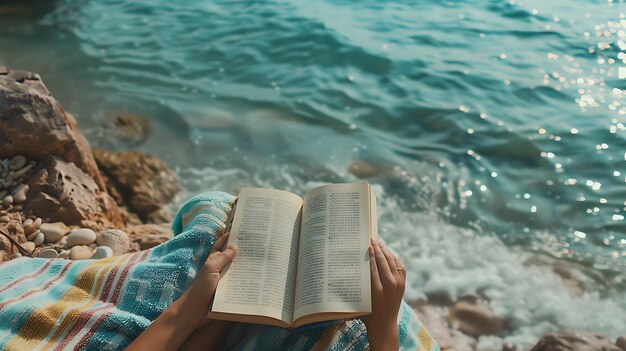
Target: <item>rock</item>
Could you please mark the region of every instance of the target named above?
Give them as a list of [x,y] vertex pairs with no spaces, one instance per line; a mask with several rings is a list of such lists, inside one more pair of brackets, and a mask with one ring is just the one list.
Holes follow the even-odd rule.
[[516,351],[517,347],[517,345],[511,342],[505,342],[502,347],[502,351]]
[[626,351],[626,335],[624,336],[622,336],[618,337],[615,343],[616,345],[624,351]]
[[95,251],[91,257],[91,259],[99,259],[111,257],[114,255],[113,251],[110,247],[106,246],[98,246]]
[[0,263],[7,261],[9,261],[11,258],[10,254],[6,251],[2,250],[0,250]]
[[72,163],[66,162],[56,157],[46,157],[39,165],[36,171],[29,179],[30,191],[31,195],[27,199],[24,209],[26,213],[32,213],[38,216],[48,218],[52,221],[58,221],[66,224],[92,228],[98,230],[113,227],[123,227],[124,223],[121,213],[111,197],[106,193],[99,190],[98,186],[90,176],[86,174]]
[[2,216],[0,216],[0,223],[5,223],[9,221],[11,219],[8,216],[4,215]]
[[622,351],[619,347],[612,343],[611,340],[600,334],[567,329],[557,333],[555,333],[544,335],[539,341],[530,351]]
[[18,258],[23,257],[21,256],[23,255],[18,252],[13,254],[13,258]]
[[58,255],[58,258],[61,259],[67,259],[69,256],[70,250],[61,250]]
[[103,182],[87,141],[78,129],[75,119],[63,109],[59,102],[54,99],[42,81],[39,75],[33,73],[9,70],[2,68],[7,74],[0,74],[0,130],[0,157],[14,156],[19,154],[31,160],[40,160],[49,155],[55,155],[66,161],[70,162],[90,176],[101,189],[105,189]]
[[473,299],[463,299],[454,304],[451,308],[448,315],[448,320],[451,325],[468,334],[477,336],[488,335],[498,335],[504,330],[505,321],[495,315],[489,307],[484,301],[475,298]]
[[96,234],[93,230],[86,228],[82,228],[80,229],[72,230],[67,238],[67,246],[72,247],[79,245],[89,245],[95,242],[96,238]]
[[[143,247],[155,246],[159,244],[168,240],[173,237],[173,233],[171,232],[169,224],[162,224],[158,225],[154,224],[144,224],[140,225],[130,226],[125,229],[127,233],[131,242],[141,243],[142,239],[149,238],[144,240],[145,245],[147,245]],[[150,244],[154,242],[154,245]]]
[[115,131],[128,146],[135,147],[140,145],[147,139],[151,132],[152,126],[149,119],[135,115],[125,114],[121,114],[113,117],[112,122],[112,126]]
[[92,255],[92,250],[86,246],[75,246],[70,249],[69,254],[69,258],[72,260],[76,260],[89,259]]
[[417,312],[420,320],[424,325],[431,335],[438,343],[442,350],[451,349],[456,346],[451,331],[448,327],[446,322],[441,317],[437,309],[431,305],[424,305],[417,308]]
[[33,162],[16,171],[13,177],[13,179],[18,179],[26,174],[32,169],[34,168],[35,164],[34,162]]
[[389,167],[385,167],[377,165],[365,160],[353,160],[348,167],[348,172],[355,176],[359,178],[370,178],[389,171]]
[[169,203],[180,190],[180,186],[176,174],[167,167],[164,161],[152,155],[131,151],[114,153],[102,150],[94,150],[94,155],[99,166],[106,179],[108,193],[116,193],[122,198],[115,198],[118,203],[125,203],[129,205],[131,211],[137,213],[140,217],[144,218],[149,214],[161,209],[165,204]]
[[[28,239],[26,240],[32,241],[41,233],[40,231],[36,231],[32,233],[27,235],[26,238]],[[25,234],[26,236],[26,232]]]
[[36,247],[37,247],[44,243],[45,237],[43,233],[39,231],[35,232],[38,233],[36,237],[32,240],[34,243]]
[[14,201],[12,196],[10,195],[6,195],[8,196],[5,196],[2,202],[2,204],[6,207],[7,207],[14,203],[12,202]]
[[18,187],[16,191],[14,191],[13,198],[14,203],[19,204],[25,202],[27,198],[27,194],[29,190],[29,186],[24,184],[22,184],[22,185]]
[[40,225],[39,230],[44,233],[45,237],[45,241],[49,243],[54,243],[60,240],[69,232],[69,228],[65,224],[61,222],[54,223],[44,223]]
[[44,249],[46,250],[42,250],[37,257],[44,258],[52,259],[56,259],[58,256],[58,254],[56,250],[52,249]]
[[15,171],[25,166],[27,161],[25,157],[20,155],[18,155],[13,157],[10,161],[9,166],[9,170]]
[[165,242],[171,238],[171,236],[157,234],[154,234],[143,237],[140,241],[140,244],[141,250],[146,250],[152,248]]
[[0,250],[3,250],[8,252],[12,252],[12,244],[10,240],[4,235],[1,235],[0,233]]
[[120,255],[124,254],[128,251],[130,242],[128,235],[124,231],[117,229],[109,229],[101,232],[97,234],[96,244],[99,246],[105,246],[111,248],[114,255]]

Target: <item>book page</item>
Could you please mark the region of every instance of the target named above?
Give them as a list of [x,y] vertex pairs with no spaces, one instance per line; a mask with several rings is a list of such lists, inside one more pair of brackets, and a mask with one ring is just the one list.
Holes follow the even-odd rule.
[[285,191],[271,189],[243,188],[238,197],[228,244],[234,244],[238,246],[237,254],[231,264],[224,271],[216,292],[211,312],[265,316],[279,319],[289,324],[292,322],[295,285],[297,252],[300,227],[300,214],[303,201],[299,196]]
[[369,184],[365,183],[328,185],[313,189],[306,194],[302,214],[302,229],[300,238],[296,285],[294,320],[310,314],[327,312],[340,313],[371,312],[371,290],[368,248],[370,244],[371,227],[370,212],[371,196]]

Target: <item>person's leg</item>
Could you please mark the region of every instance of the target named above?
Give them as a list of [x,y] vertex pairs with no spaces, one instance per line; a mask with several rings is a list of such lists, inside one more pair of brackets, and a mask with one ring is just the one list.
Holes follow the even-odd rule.
[[196,330],[184,343],[180,349],[182,351],[218,350],[223,350],[225,340],[233,324],[229,322],[213,320],[209,322],[204,326]]

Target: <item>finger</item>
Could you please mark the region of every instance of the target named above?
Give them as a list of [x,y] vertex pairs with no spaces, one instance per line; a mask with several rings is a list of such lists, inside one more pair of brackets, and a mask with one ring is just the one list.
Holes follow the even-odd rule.
[[393,274],[390,269],[389,265],[380,245],[380,242],[376,242],[373,246],[375,252],[376,262],[381,280],[382,284],[386,286],[393,286],[395,283]]
[[225,266],[232,261],[236,253],[236,247],[233,245],[229,245],[227,249],[221,252],[216,252],[210,255],[205,263],[210,273],[219,273],[222,269]]
[[210,251],[210,255],[211,254],[215,252],[222,251],[228,241],[229,233],[226,233],[216,240],[213,245]]
[[395,263],[397,268],[401,275],[402,281],[401,279],[402,285],[402,290],[404,293],[404,289],[406,285],[406,269],[400,260],[397,256],[394,256]]
[[370,260],[371,281],[372,287],[374,291],[383,289],[382,288],[382,284],[380,278],[376,261],[374,249],[372,245],[370,245],[368,249]]

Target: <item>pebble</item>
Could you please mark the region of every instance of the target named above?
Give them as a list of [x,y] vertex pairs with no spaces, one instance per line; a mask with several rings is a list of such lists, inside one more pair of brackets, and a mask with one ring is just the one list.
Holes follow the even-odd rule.
[[14,157],[10,160],[9,166],[9,170],[15,171],[25,166],[26,164],[26,158],[23,156],[19,155]]
[[92,250],[86,246],[78,245],[80,246],[75,246],[70,249],[69,254],[69,258],[72,260],[76,260],[89,259],[92,255]]
[[58,255],[58,258],[61,259],[67,259],[69,256],[70,250],[61,250]]
[[29,190],[30,187],[27,185],[22,185],[18,187],[16,191],[14,191],[13,198],[14,203],[19,204],[25,202],[27,198],[27,194]]
[[[0,198],[4,198],[7,194],[7,190],[4,190],[0,191]],[[0,187],[1,189],[1,185]]]
[[38,234],[34,239],[33,241],[36,247],[37,247],[44,243],[45,237],[43,233],[37,230]]
[[45,237],[45,241],[49,243],[54,243],[62,239],[69,229],[64,223],[60,222],[56,222],[54,223],[44,223],[39,226],[39,230],[44,233]]
[[24,234],[28,236],[29,235],[34,232],[38,230],[40,226],[42,221],[41,218],[36,218],[35,220],[28,218],[30,219],[26,219],[23,223]]
[[8,222],[10,221],[10,217],[5,215],[4,216],[0,216],[0,222]]
[[9,205],[13,204],[13,197],[11,195],[7,195],[9,196],[4,197],[3,201],[3,205],[5,206],[9,206]]
[[21,246],[27,250],[27,251],[32,253],[35,249],[36,245],[32,242],[30,241],[28,241],[24,243],[21,243]]
[[69,247],[73,247],[77,245],[89,245],[95,242],[96,238],[96,234],[93,230],[86,228],[82,228],[78,229],[72,230],[68,236],[67,240],[67,244]]
[[22,176],[28,172],[28,171],[34,167],[34,164],[29,164],[21,169],[16,171],[14,175],[13,174],[13,179],[16,179]]
[[56,250],[52,249],[44,249],[46,250],[42,250],[39,254],[38,257],[43,258],[55,259],[59,256]]
[[110,247],[106,246],[101,246],[97,247],[94,253],[91,257],[91,259],[100,259],[105,258],[112,257],[114,253],[112,249]]
[[130,242],[128,236],[124,231],[117,229],[107,229],[109,230],[104,230],[98,233],[97,237],[96,242],[98,246],[104,246],[108,247],[112,249],[115,256],[125,254],[128,250]]
[[41,232],[37,230],[38,231],[35,231],[27,235],[27,240],[32,241],[37,237],[37,235],[41,233]]
[[22,257],[22,254],[18,252],[14,254],[13,257],[16,258]]

